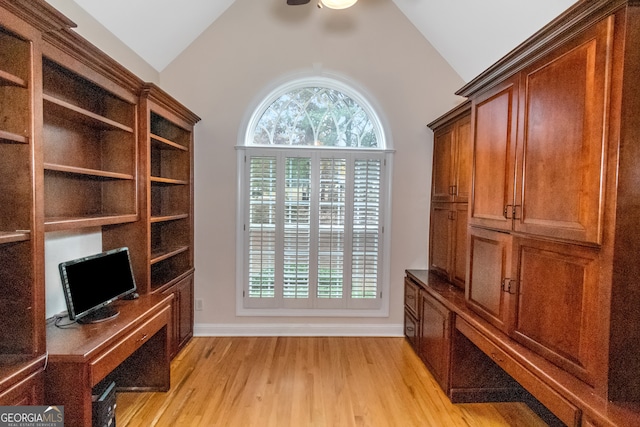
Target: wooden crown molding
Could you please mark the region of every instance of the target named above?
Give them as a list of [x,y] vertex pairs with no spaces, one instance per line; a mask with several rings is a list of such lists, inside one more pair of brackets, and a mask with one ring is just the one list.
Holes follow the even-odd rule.
[[154,83],[145,83],[141,91],[141,96],[159,104],[167,106],[171,111],[190,124],[194,124],[200,121],[202,119],[192,112],[168,94]]
[[446,113],[431,122],[426,126],[433,130],[444,126],[456,120],[461,116],[470,112],[471,108],[471,100],[466,100]]
[[65,28],[74,28],[78,26],[63,14],[44,1],[28,0],[0,0],[0,6],[28,23],[40,31],[45,33],[59,30]]
[[130,71],[74,31],[68,28],[64,28],[59,31],[44,34],[43,38],[45,42],[59,50],[63,51],[69,56],[91,69],[122,87],[137,95],[139,94],[144,81],[139,78]]

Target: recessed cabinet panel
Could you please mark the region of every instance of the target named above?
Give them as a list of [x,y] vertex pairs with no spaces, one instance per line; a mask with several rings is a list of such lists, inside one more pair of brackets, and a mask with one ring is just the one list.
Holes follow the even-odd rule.
[[450,280],[461,289],[464,289],[466,281],[467,257],[467,246],[468,204],[464,203],[455,203],[454,218],[452,222],[452,234],[451,241],[454,243],[451,251],[451,259],[450,264],[451,268],[450,275]]
[[468,202],[471,189],[472,153],[471,124],[471,117],[468,115],[457,122],[456,137],[457,141],[455,176],[455,190],[456,196],[454,201],[459,202]]
[[508,234],[481,229],[470,228],[469,237],[469,247],[470,261],[467,276],[466,301],[473,310],[497,327],[508,333],[510,328],[509,322],[510,318],[509,313],[511,301],[510,297],[515,290],[510,288],[512,237]]
[[468,203],[433,203],[431,209],[430,228],[430,269],[442,275],[453,284],[463,289],[466,281],[466,263],[467,219]]
[[430,225],[431,229],[430,238],[430,269],[438,272],[448,277],[449,267],[450,230],[451,224],[451,213],[449,204],[433,203],[431,210]]
[[452,190],[453,182],[452,184],[453,171],[455,170],[454,157],[455,153],[454,148],[455,126],[451,125],[443,129],[437,131],[434,135],[434,153],[432,195],[432,200],[446,202],[451,200],[453,195]]
[[473,167],[473,182],[470,223],[500,229],[510,230],[512,228],[511,213],[513,206],[513,195],[514,159],[516,144],[516,134],[518,79],[513,78],[473,102],[473,113],[475,120],[475,135],[473,145],[474,162]]
[[596,345],[600,321],[598,310],[598,278],[599,266],[597,250],[582,247],[517,238],[515,242],[518,257],[519,283],[516,322],[514,336],[521,342],[585,381],[591,383],[594,358],[599,351]]
[[517,163],[524,168],[522,184],[518,188],[521,192],[516,213],[515,230],[552,237],[599,243],[601,239],[601,224],[604,204],[602,191],[603,186],[606,136],[603,132],[608,100],[606,95],[610,82],[609,66],[611,53],[608,47],[612,34],[605,20],[572,45],[550,59],[543,60],[524,73],[523,86],[523,138],[522,158]]
[[451,312],[434,299],[425,292],[421,290],[420,295],[421,300],[420,323],[419,354],[438,382],[444,391],[449,389],[449,376],[451,333]]

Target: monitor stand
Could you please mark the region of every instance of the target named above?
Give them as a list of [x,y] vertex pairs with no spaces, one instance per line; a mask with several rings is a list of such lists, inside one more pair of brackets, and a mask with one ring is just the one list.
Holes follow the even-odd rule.
[[105,306],[77,320],[77,323],[84,324],[97,323],[109,320],[118,316],[120,312],[112,306]]

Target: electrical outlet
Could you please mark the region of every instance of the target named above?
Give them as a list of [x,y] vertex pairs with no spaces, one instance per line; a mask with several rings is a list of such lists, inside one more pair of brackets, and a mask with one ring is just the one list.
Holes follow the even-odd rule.
[[195,299],[194,303],[194,307],[195,311],[202,311],[203,309],[203,300],[201,299]]

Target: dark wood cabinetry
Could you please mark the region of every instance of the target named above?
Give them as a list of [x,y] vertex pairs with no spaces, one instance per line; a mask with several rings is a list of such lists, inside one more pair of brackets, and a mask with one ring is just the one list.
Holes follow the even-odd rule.
[[607,170],[609,139],[607,132],[607,116],[614,107],[606,95],[611,89],[614,33],[613,16],[605,16],[559,43],[501,83],[489,85],[488,89],[463,91],[472,98],[475,129],[473,183],[469,222],[471,226],[467,299],[472,308],[503,331],[593,386],[606,381],[606,361],[598,357],[607,343],[606,332],[599,327],[608,321],[608,316],[597,308],[605,305],[608,297],[601,287],[609,282],[600,272],[603,251],[602,238],[605,226],[615,227],[604,211],[608,180],[615,180],[615,170]]
[[[467,358],[463,354],[480,351],[567,425],[632,426],[640,424],[640,326],[640,300],[636,284],[640,271],[636,258],[640,250],[638,164],[640,160],[640,89],[637,76],[640,71],[640,4],[633,1],[590,0],[575,5],[457,92],[471,100],[472,156],[468,221],[465,289],[454,294],[424,275],[421,288],[453,314],[453,328],[450,355],[449,394],[455,402],[455,390],[480,356]],[[451,266],[446,249],[451,209],[440,202],[432,204],[430,269],[440,273]],[[415,322],[422,328],[422,315],[432,320],[427,335],[432,336],[442,314],[429,303],[425,312],[419,312]],[[429,352],[439,355],[441,343],[431,341]],[[437,378],[441,368],[427,364]],[[408,271],[408,276],[417,277],[422,273]],[[489,384],[497,384],[493,378],[485,377]],[[507,395],[519,394],[516,386]]]
[[39,3],[31,5],[29,13],[24,13],[16,3],[2,0],[0,4],[0,295],[0,392],[0,405],[36,405],[42,403],[42,372],[45,366],[46,341],[44,320],[45,316],[44,271],[42,256],[44,248],[44,232],[39,171],[41,159],[42,119],[42,69],[41,58],[43,33],[56,30],[71,23],[63,16]]
[[470,181],[471,141],[469,103],[465,102],[455,109],[443,116],[428,125],[434,132],[434,141],[432,185],[432,201],[443,202],[467,202],[471,188]]
[[142,274],[148,284],[147,292],[174,293],[174,341],[171,352],[175,355],[193,335],[193,280],[194,262],[193,241],[194,237],[193,196],[193,129],[199,118],[155,85],[147,84],[143,89],[140,108],[141,116],[140,138],[144,147],[144,156],[140,168],[146,181],[144,185],[147,191],[143,191],[142,214],[145,239],[137,242],[141,246],[138,254],[146,254],[142,263],[144,270]]
[[466,273],[466,241],[468,198],[470,191],[471,163],[470,105],[467,101],[428,125],[434,132],[434,142],[431,208],[429,260],[430,269],[439,273],[458,286],[464,289]]
[[419,328],[420,332],[418,344],[418,353],[444,391],[450,389],[449,385],[452,327],[453,313],[436,300],[428,293],[420,291],[420,313],[419,318],[420,326]]
[[174,314],[166,328],[168,337],[175,337],[168,347],[174,354],[193,334],[193,126],[199,119],[154,85],[145,83],[73,31],[74,24],[44,1],[0,1],[0,198],[0,317],[0,405],[43,404],[43,377],[47,348],[45,333],[44,232],[100,227],[104,250],[129,246],[140,294],[171,293],[175,298],[166,312]]

